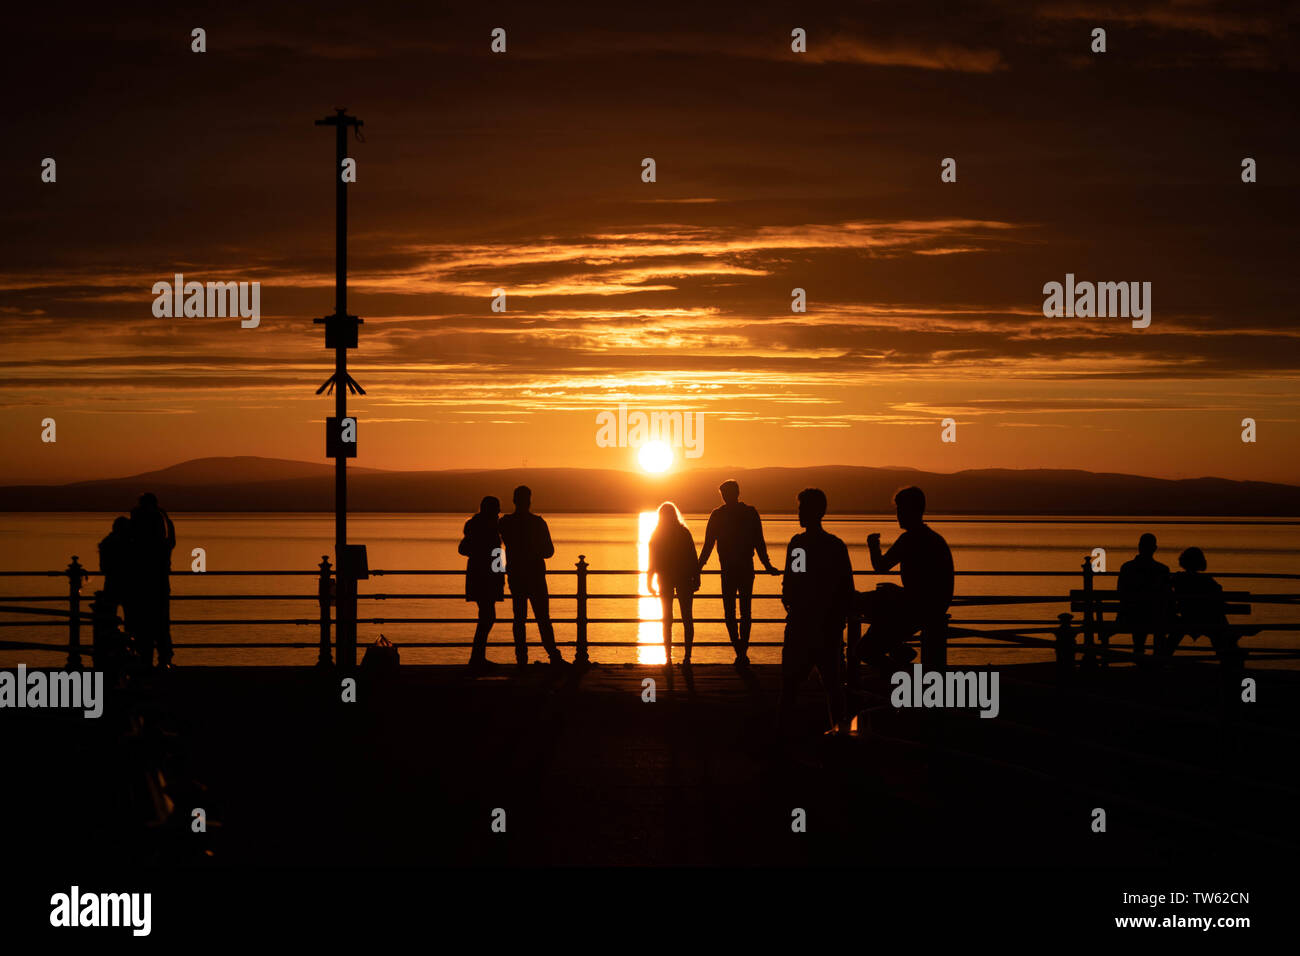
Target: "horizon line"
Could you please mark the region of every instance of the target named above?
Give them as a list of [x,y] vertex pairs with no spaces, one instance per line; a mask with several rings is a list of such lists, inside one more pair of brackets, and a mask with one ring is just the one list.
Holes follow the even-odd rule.
[[[1097,471],[1081,468],[1034,467],[1030,468],[998,467],[969,468],[951,472],[930,471],[911,465],[864,465],[832,463],[806,465],[700,466],[681,468],[673,474],[652,474],[632,468],[607,468],[573,465],[514,466],[399,469],[356,464],[349,469],[352,473],[371,472],[398,475],[480,472],[487,473],[564,471],[609,472],[662,483],[683,476],[683,472],[732,471],[738,473],[763,470],[805,471],[816,469],[850,469],[864,471],[907,471],[942,477],[953,477],[965,474],[995,472],[1031,473],[1036,472],[1067,473],[1174,482],[1197,481],[1221,481],[1239,484],[1261,484],[1300,489],[1300,480],[1293,482],[1229,478],[1213,475],[1178,477],[1111,471]],[[94,482],[124,481],[149,476],[175,468],[200,462],[257,461],[313,466],[328,472],[333,467],[329,462],[253,455],[224,455],[186,459],[146,471],[123,475],[43,481],[0,477],[0,488],[26,487],[55,487]],[[271,478],[266,480],[293,480]]]

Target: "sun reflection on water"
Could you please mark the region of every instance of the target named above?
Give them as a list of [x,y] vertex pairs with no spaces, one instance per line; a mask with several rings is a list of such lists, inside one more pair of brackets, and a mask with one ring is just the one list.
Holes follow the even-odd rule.
[[662,608],[659,598],[650,594],[646,574],[649,563],[649,542],[658,519],[656,510],[638,514],[637,560],[638,573],[638,594],[637,663],[662,666],[665,662],[665,654],[662,642]]

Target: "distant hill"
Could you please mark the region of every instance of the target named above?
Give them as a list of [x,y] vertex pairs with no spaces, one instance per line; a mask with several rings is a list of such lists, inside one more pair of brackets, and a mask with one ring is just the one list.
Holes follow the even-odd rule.
[[[796,492],[809,485],[826,491],[834,514],[891,512],[893,492],[911,483],[925,488],[932,513],[971,514],[1230,516],[1300,516],[1300,486],[1210,478],[1174,480],[1076,470],[970,470],[946,475],[893,467],[824,466],[804,468],[712,468],[685,470],[663,478],[616,470],[544,468],[402,472],[349,466],[349,506],[351,511],[472,513],[485,493],[498,495],[507,511],[511,492],[518,483],[531,485],[538,512],[626,512],[652,509],[665,500],[673,500],[685,512],[706,512],[718,504],[717,485],[727,477],[741,482],[743,498],[766,513],[793,512]],[[155,492],[171,511],[333,511],[333,464],[255,457],[201,458],[140,475],[67,484],[0,487],[0,511],[126,511],[145,489]]]
[[[156,483],[160,485],[185,486],[212,484],[215,477],[226,483],[232,484],[316,477],[333,473],[333,464],[249,456],[196,459],[176,464],[163,469],[107,481]],[[66,487],[81,487],[104,484],[104,479],[72,483]],[[349,473],[374,472],[377,470],[349,465]]]

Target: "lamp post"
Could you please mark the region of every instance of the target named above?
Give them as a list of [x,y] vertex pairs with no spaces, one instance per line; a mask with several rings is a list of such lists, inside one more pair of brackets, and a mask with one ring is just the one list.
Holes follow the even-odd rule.
[[347,350],[357,347],[359,327],[363,320],[347,313],[347,184],[343,177],[348,127],[353,128],[359,140],[361,120],[346,115],[346,108],[338,108],[335,115],[316,121],[316,126],[334,126],[336,130],[336,161],[334,168],[336,191],[336,300],[334,314],[313,321],[325,326],[326,348],[335,350],[335,372],[317,391],[318,395],[328,390],[335,395],[335,417],[326,419],[326,456],[335,459],[336,664],[344,670],[354,670],[356,662],[356,595],[357,563],[350,554],[347,539],[347,487],[346,460],[357,455],[357,421],[346,413],[348,392],[365,395],[364,389],[347,373]]

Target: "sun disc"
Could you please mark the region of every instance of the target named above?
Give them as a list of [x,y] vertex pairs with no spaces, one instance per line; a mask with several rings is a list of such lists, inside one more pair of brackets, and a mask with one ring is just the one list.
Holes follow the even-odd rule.
[[661,441],[652,441],[643,445],[638,453],[638,462],[646,472],[657,473],[665,471],[672,465],[674,456],[671,448],[665,443]]

